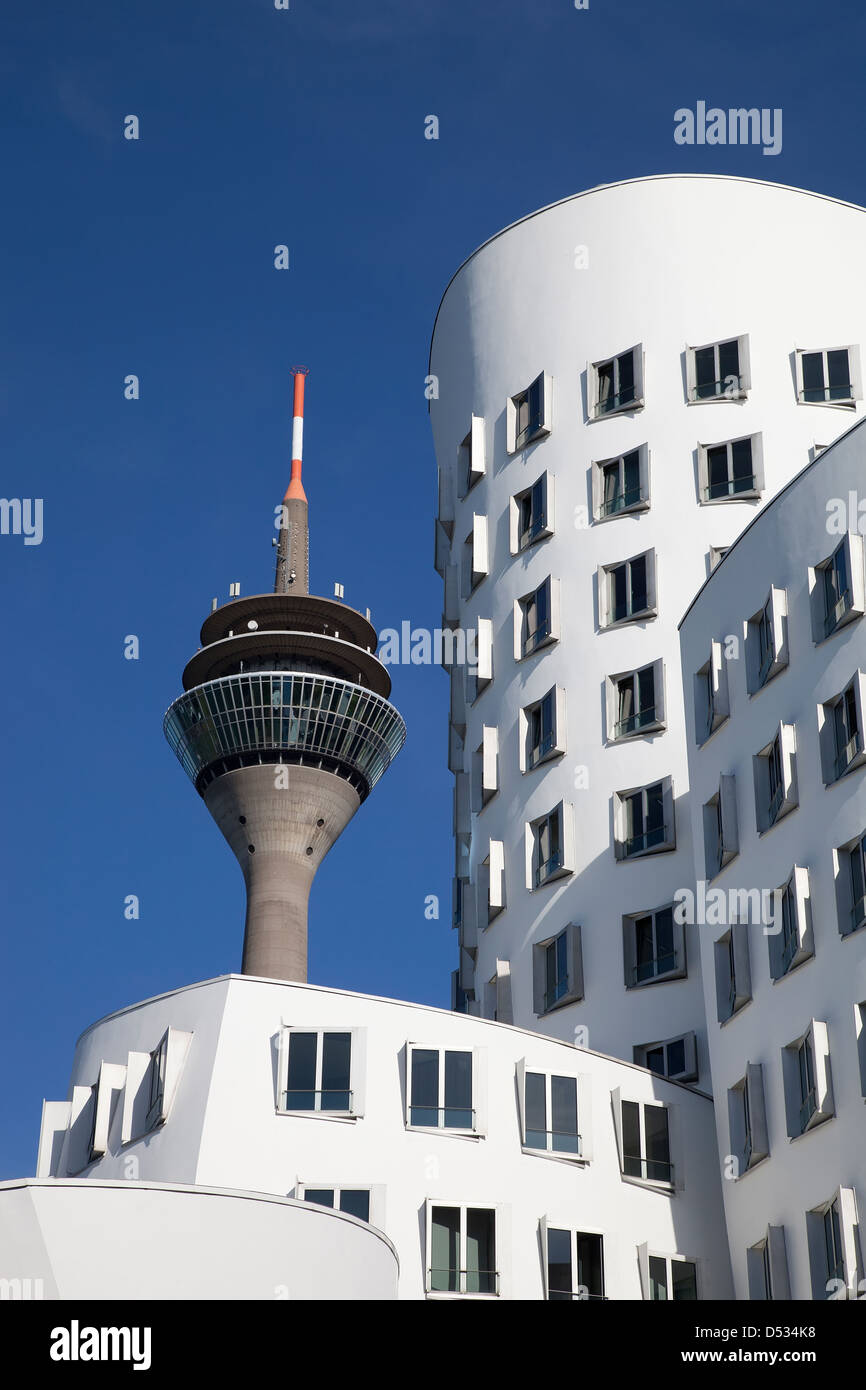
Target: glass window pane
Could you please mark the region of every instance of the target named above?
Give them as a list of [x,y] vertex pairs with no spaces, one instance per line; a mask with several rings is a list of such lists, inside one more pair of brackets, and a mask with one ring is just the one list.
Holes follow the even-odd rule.
[[831,400],[850,398],[851,392],[849,362],[847,349],[829,351],[827,355],[828,397]]
[[719,345],[719,366],[720,394],[724,391],[728,383],[728,378],[732,377],[736,379],[733,383],[734,388],[738,387],[740,370],[739,363],[739,347],[737,339],[732,339]]
[[634,450],[623,457],[623,479],[624,505],[629,506],[640,499],[640,481],[639,450]]
[[647,605],[647,565],[645,556],[640,556],[630,562],[631,598],[631,612],[641,612]]
[[696,387],[695,394],[698,399],[714,396],[716,392],[716,379],[715,350],[712,345],[695,351],[695,373]]
[[676,1301],[693,1301],[697,1300],[696,1269],[694,1264],[688,1261],[672,1260],[671,1264],[672,1298]]
[[571,1232],[551,1227],[548,1231],[548,1299],[554,1301],[572,1300]]
[[673,912],[672,908],[659,909],[655,916],[656,941],[659,973],[663,973],[668,970],[673,969],[676,963],[673,925]]
[[685,1039],[678,1039],[667,1046],[667,1076],[677,1076],[685,1070]]
[[653,710],[655,704],[654,681],[654,669],[651,665],[638,672],[639,706],[641,711]]
[[323,1038],[321,1109],[326,1110],[349,1110],[351,1106],[350,1077],[351,1051],[351,1035],[347,1033],[324,1033]]
[[466,1215],[467,1220],[466,1233],[466,1293],[496,1293],[496,1278],[494,1216],[493,1210],[468,1208]]
[[733,487],[734,492],[746,490],[753,486],[753,476],[752,447],[750,439],[736,440],[732,445],[732,457]]
[[724,445],[707,449],[708,493],[710,498],[722,497],[728,495],[728,458],[727,449]]
[[622,1101],[623,1166],[625,1175],[639,1177],[643,1176],[641,1156],[640,1120],[639,1106],[636,1102]]
[[803,395],[806,401],[821,401],[825,400],[824,385],[823,354],[819,353],[807,353],[802,356]]
[[314,1033],[291,1033],[289,1037],[289,1048],[287,1081],[286,1110],[312,1110],[316,1108],[316,1068],[318,1035]]
[[412,1069],[410,1099],[410,1122],[415,1125],[434,1126],[438,1125],[439,1079],[439,1054],[437,1050],[421,1049],[413,1049],[412,1054]]
[[370,1215],[370,1190],[362,1189],[355,1190],[343,1188],[340,1193],[340,1210],[369,1223]]
[[604,1293],[603,1282],[603,1243],[601,1235],[577,1233],[577,1251],[578,1283],[581,1291],[586,1290],[585,1296],[592,1298],[602,1298]]
[[525,1143],[527,1147],[542,1149],[547,1148],[546,1077],[542,1074],[527,1072],[525,1078]]
[[619,403],[627,403],[635,400],[634,359],[634,352],[628,352],[617,359],[619,382]]
[[472,1106],[472,1052],[446,1051],[444,1073],[444,1123],[445,1127],[471,1128],[473,1123]]
[[305,1201],[332,1208],[334,1207],[334,1189],[316,1189],[307,1187],[304,1192],[304,1199]]
[[551,1079],[552,1145],[553,1151],[575,1154],[579,1152],[578,1136],[577,1079],[553,1075]]
[[654,1301],[666,1301],[668,1297],[667,1282],[667,1263],[665,1259],[653,1256],[649,1256],[649,1263],[650,1299]]
[[646,1051],[646,1065],[648,1069],[660,1075],[664,1075],[664,1047],[654,1047]]
[[667,1109],[659,1106],[649,1105],[644,1107],[644,1113],[646,1140],[647,1179],[657,1181],[670,1181],[671,1176]]
[[460,1212],[459,1208],[443,1207],[433,1207],[431,1211],[432,1228],[431,1235],[431,1259],[430,1286],[432,1290],[457,1292],[459,1287]]

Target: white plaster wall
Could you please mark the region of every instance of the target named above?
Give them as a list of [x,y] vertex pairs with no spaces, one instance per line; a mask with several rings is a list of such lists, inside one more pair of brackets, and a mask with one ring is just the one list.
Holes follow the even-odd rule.
[[[460,268],[443,296],[433,335],[430,370],[439,381],[430,411],[439,468],[452,471],[473,413],[485,420],[487,474],[457,506],[451,558],[457,559],[476,512],[488,516],[491,572],[460,606],[462,628],[493,618],[495,678],[468,711],[464,769],[468,770],[484,724],[499,728],[499,790],[471,823],[471,881],[492,840],[505,842],[508,906],[479,937],[475,975],[476,996],[495,972],[497,958],[510,960],[515,1022],[571,1039],[578,1024],[588,1027],[589,1046],[631,1060],[635,1046],[695,1029],[702,1085],[709,1084],[697,940],[688,932],[689,978],[625,992],[620,917],[669,902],[676,888],[693,880],[677,625],[686,604],[707,575],[709,545],[728,545],[754,515],[761,503],[697,504],[695,447],[762,431],[767,499],[807,463],[813,443],[828,443],[856,418],[851,409],[797,404],[792,358],[795,348],[866,344],[866,281],[850,272],[866,255],[864,210],[820,196],[756,181],[688,174],[642,179],[592,190],[533,214],[490,240]],[[612,793],[671,775],[677,804],[677,851],[632,862],[616,863],[612,845]],[[666,669],[667,731],[605,747],[603,688],[605,677],[661,658]],[[576,530],[575,508],[590,507],[590,464],[645,442],[650,446],[651,509]],[[609,632],[597,631],[596,567],[652,548],[656,550],[659,617]],[[533,1012],[531,943],[552,935],[572,920],[582,923],[586,999],[537,1019]],[[684,349],[748,333],[752,386],[747,401],[686,404]],[[574,804],[577,862],[575,876],[530,893],[525,882],[524,826],[563,800]],[[645,347],[645,409],[586,423],[586,365],[640,343]],[[522,775],[518,765],[518,711],[557,683],[567,690],[567,750],[564,758]],[[519,663],[513,657],[512,604],[551,574],[562,582],[561,642]],[[517,557],[509,554],[509,499],[545,470],[555,476],[555,533]],[[553,377],[553,432],[512,457],[505,452],[506,400],[544,371]],[[589,268],[575,269],[577,246],[588,248]],[[587,768],[588,789],[575,787],[575,768]]]
[[[173,1182],[179,1130],[195,1159],[195,1184],[290,1195],[296,1183],[384,1187],[384,1231],[399,1253],[401,1299],[425,1296],[425,1199],[498,1206],[497,1235],[502,1298],[543,1297],[539,1220],[604,1234],[607,1296],[616,1299],[641,1298],[637,1248],[645,1240],[657,1252],[696,1257],[704,1297],[730,1297],[730,1278],[723,1226],[711,1101],[703,1096],[639,1069],[524,1030],[444,1011],[332,990],[234,976],[168,994],[95,1024],[87,1033],[86,1067],[100,1051],[117,1056],[125,1046],[124,1027],[152,1036],[155,1047],[165,1023],[194,1033],[188,1059],[198,1070],[182,1077],[175,1105],[163,1128],[137,1146],[141,1181]],[[364,1115],[353,1120],[276,1113],[274,1075],[276,1040],[282,1025],[365,1030]],[[478,1102],[488,1110],[484,1137],[412,1131],[405,1123],[405,1048],[409,1041],[444,1047],[480,1048],[486,1056],[486,1082]],[[521,1152],[515,1069],[521,1057],[532,1067],[588,1080],[593,1156],[587,1164]],[[621,1179],[610,1092],[619,1086],[627,1099],[662,1099],[669,1103],[678,1189],[674,1195]],[[114,1139],[108,1156],[84,1174],[100,1181],[122,1169],[123,1155]],[[80,1048],[73,1069],[73,1085],[82,1078],[85,1057]],[[586,1106],[579,1117],[582,1132],[588,1119]]]
[[[763,1064],[770,1156],[738,1180],[722,1183],[738,1297],[746,1297],[746,1248],[760,1240],[768,1223],[785,1226],[793,1298],[811,1298],[805,1213],[831,1198],[839,1185],[856,1188],[862,1222],[866,1209],[866,1116],[855,1029],[854,1006],[866,1000],[866,931],[840,936],[832,851],[866,830],[866,772],[859,768],[825,789],[818,740],[818,705],[842,691],[856,670],[866,671],[866,619],[855,621],[816,646],[813,640],[807,585],[807,570],[832,552],[842,537],[827,532],[827,500],[866,494],[866,440],[859,424],[787,487],[742,536],[687,611],[681,632],[697,877],[704,877],[701,807],[715,792],[720,774],[735,774],[740,852],[712,882],[712,887],[774,888],[786,881],[795,864],[809,869],[815,955],[774,984],[770,975],[767,940],[759,924],[750,931],[752,999],[725,1024],[718,1025],[711,947],[724,928],[707,925],[700,929],[720,1153],[729,1153],[727,1089],[743,1076],[746,1061]],[[696,747],[692,676],[707,659],[710,641],[726,634],[743,636],[743,623],[764,604],[771,585],[787,590],[789,665],[752,697],[748,696],[743,660],[727,662],[730,717],[701,748]],[[804,1032],[811,1017],[828,1024],[835,1117],[793,1141],[787,1136],[780,1050]],[[770,740],[779,721],[796,725],[798,806],[760,837],[757,833],[752,758]]]

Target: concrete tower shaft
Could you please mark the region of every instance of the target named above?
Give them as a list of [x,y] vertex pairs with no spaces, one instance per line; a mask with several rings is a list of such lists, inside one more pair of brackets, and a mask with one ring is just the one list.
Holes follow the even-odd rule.
[[369,619],[341,603],[308,593],[307,503],[300,477],[304,369],[296,369],[292,471],[279,538],[275,592],[232,601],[210,613],[201,630],[201,646],[183,672],[184,692],[165,714],[164,732],[239,862],[248,889],[242,973],[291,981],[307,980],[307,919],[310,888],[319,864],[402,746],[406,731],[401,716],[388,701],[391,682],[387,671],[376,656],[377,634]]

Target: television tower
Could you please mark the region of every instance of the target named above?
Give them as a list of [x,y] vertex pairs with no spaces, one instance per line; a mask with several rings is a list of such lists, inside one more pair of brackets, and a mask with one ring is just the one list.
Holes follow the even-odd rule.
[[376,654],[377,634],[369,619],[340,601],[309,594],[308,506],[301,478],[305,368],[295,367],[291,478],[277,517],[276,571],[274,593],[234,598],[211,612],[201,627],[201,647],[183,669],[184,693],[169,707],[164,720],[164,733],[238,860],[246,881],[247,901],[242,973],[271,979],[307,980],[307,919],[310,888],[319,864],[403,745],[406,725],[388,699],[392,681]]

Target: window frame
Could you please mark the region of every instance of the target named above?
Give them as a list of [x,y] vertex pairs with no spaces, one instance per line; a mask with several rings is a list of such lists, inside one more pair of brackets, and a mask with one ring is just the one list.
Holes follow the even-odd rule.
[[748,923],[730,923],[726,930],[714,943],[714,957],[717,1009],[717,1021],[722,1026],[738,1015],[753,997],[752,988],[751,955]]
[[470,429],[458,447],[457,473],[458,487],[458,494],[461,500],[468,496],[486,472],[485,449],[485,418],[472,414]]
[[[508,397],[506,405],[506,452],[511,456],[550,434],[553,426],[552,407],[553,381],[549,373],[541,372],[525,387]],[[530,417],[525,428],[519,429],[520,410],[525,400]],[[540,398],[536,417],[532,418],[532,393],[537,387]]]
[[694,1270],[695,1301],[702,1301],[702,1279],[700,1261],[694,1257],[678,1254],[672,1254],[650,1249],[647,1242],[638,1247],[638,1255],[643,1297],[643,1301],[690,1301],[668,1297],[663,1300],[651,1299],[652,1282],[650,1276],[650,1260],[661,1260],[665,1262],[665,1291],[673,1294],[673,1265],[679,1263],[690,1265]]
[[730,704],[727,673],[727,663],[721,641],[713,640],[710,645],[710,656],[694,675],[695,743],[701,748],[730,717]]
[[772,586],[765,602],[747,621],[746,636],[746,670],[748,694],[753,696],[766,687],[789,663],[787,593],[784,588]]
[[797,752],[796,731],[794,724],[779,723],[771,739],[752,759],[755,797],[756,824],[759,835],[763,835],[772,829],[799,805],[798,784],[796,765]]
[[[698,502],[702,506],[726,505],[739,502],[760,500],[765,487],[763,448],[763,440],[760,430],[750,433],[708,443],[698,442]],[[748,476],[751,486],[734,491],[730,490],[737,480],[734,470],[734,445],[749,442],[751,472]],[[726,493],[710,496],[711,489],[722,485],[710,483],[710,452],[722,449],[726,450]]]
[[[516,661],[527,660],[538,652],[560,640],[560,593],[559,580],[548,574],[540,584],[516,600],[514,608],[515,634],[514,656]],[[546,592],[547,617],[540,626],[536,617],[536,626],[532,634],[528,631],[529,605],[534,602],[538,608],[538,597],[542,591]]]
[[[427,1043],[411,1040],[406,1045],[405,1130],[414,1132],[447,1136],[479,1138],[486,1133],[486,1117],[484,1087],[486,1080],[486,1050],[478,1047],[448,1046],[441,1043]],[[471,1069],[470,1073],[472,1125],[468,1127],[455,1125],[449,1126],[444,1124],[444,1115],[447,1109],[461,1110],[467,1107],[437,1105],[436,1110],[443,1122],[432,1125],[421,1125],[412,1121],[412,1111],[414,1107],[412,1101],[413,1059],[414,1053],[423,1051],[437,1052],[439,1056],[437,1090],[437,1099],[445,1100],[445,1055],[450,1052],[471,1054]]]
[[[605,680],[607,725],[606,735],[608,743],[623,743],[652,734],[662,732],[667,728],[665,674],[663,657],[634,668],[608,675]],[[630,678],[632,682],[632,704],[636,704],[640,698],[640,676],[647,671],[652,671],[653,691],[653,704],[628,717],[633,720],[640,720],[641,715],[653,715],[628,731],[617,732],[624,721],[619,718],[620,706],[620,686]]]
[[[622,516],[631,515],[648,510],[651,504],[650,481],[650,454],[649,445],[645,442],[620,454],[595,460],[591,464],[593,519],[596,524],[612,521]],[[618,469],[619,486],[615,497],[623,499],[622,505],[608,509],[606,494],[606,473],[616,465]],[[635,456],[638,481],[636,494],[626,501],[628,495],[625,485],[626,461]]]
[[[530,891],[537,891],[558,880],[573,874],[575,865],[573,807],[569,802],[560,801],[549,811],[527,823],[528,837],[528,886]],[[544,827],[552,824],[557,826],[555,838],[558,842],[558,849],[551,852],[547,859],[541,860],[541,835]]]
[[[555,477],[547,470],[543,470],[531,485],[512,495],[509,510],[509,526],[510,554],[515,555],[526,553],[536,544],[554,533]],[[531,521],[528,528],[522,528],[523,503],[529,499]],[[533,500],[537,488],[540,496],[539,515],[532,520]]]
[[[618,862],[629,862],[656,854],[675,851],[676,847],[675,807],[672,778],[668,776],[634,787],[614,792],[614,852]],[[662,825],[642,832],[640,836],[627,834],[629,813],[628,805],[637,795],[641,795],[641,818],[645,825],[647,818],[648,804],[647,795],[659,786],[662,794]],[[662,838],[655,844],[629,850],[628,845],[636,839],[644,839],[661,830]]]
[[[518,720],[518,764],[522,774],[535,771],[539,767],[560,757],[566,752],[566,690],[563,686],[553,685],[538,699],[531,701],[521,709]],[[551,715],[549,731],[534,748],[530,748],[531,734],[534,719],[549,700]]]
[[[718,339],[708,343],[686,347],[687,389],[686,402],[689,406],[721,402],[741,402],[747,399],[751,386],[749,334],[741,334],[733,337]],[[713,349],[716,380],[711,384],[718,386],[729,380],[731,373],[722,378],[720,374],[720,349],[736,342],[738,359],[737,390],[730,389],[707,396],[697,396],[697,354]]]
[[[856,402],[862,398],[859,345],[847,344],[831,348],[795,349],[796,395],[798,404],[836,407],[850,410],[856,408]],[[824,384],[820,389],[826,393],[834,388],[829,383],[829,353],[843,351],[847,353],[850,394],[836,399],[828,399],[807,401],[804,396],[807,389],[811,390],[820,388],[806,388],[804,382],[803,358],[807,357],[820,356],[822,360],[822,377]]]
[[[673,1118],[673,1107],[667,1103],[656,1100],[635,1099],[632,1095],[623,1094],[621,1088],[616,1088],[613,1094],[613,1107],[621,1181],[648,1189],[671,1193],[677,1189],[676,1168],[673,1157],[675,1150]],[[668,1156],[667,1160],[651,1159],[647,1157],[646,1113],[647,1109],[660,1110],[665,1114],[666,1145]],[[640,1155],[625,1154],[625,1126],[623,1112],[623,1104],[632,1104],[638,1106],[638,1128]],[[643,1175],[644,1171],[648,1173],[650,1164],[656,1164],[668,1170],[668,1178],[652,1178]],[[637,1174],[626,1172],[626,1161],[641,1164],[641,1172]]]
[[739,853],[738,815],[736,793],[736,776],[723,774],[719,777],[719,788],[703,807],[703,821],[706,879],[711,882]]
[[[826,1023],[811,1018],[806,1030],[782,1049],[783,1079],[788,1139],[792,1141],[798,1139],[832,1118],[835,1113],[831,1076],[828,1031]],[[804,1091],[804,1082],[810,1082],[808,1089]]]
[[[782,924],[777,932],[767,933],[770,975],[774,985],[786,978],[802,964],[814,956],[814,939],[812,925],[809,871],[806,867],[795,865],[786,883],[775,890],[775,908],[776,916],[782,915]],[[786,924],[785,915],[785,902],[789,904]]]
[[[678,920],[674,904],[666,903],[653,909],[622,915],[624,983],[626,990],[637,989],[688,977],[685,924]],[[673,963],[669,969],[664,971],[656,971],[642,979],[638,978],[639,969],[637,928],[639,923],[645,922],[649,918],[653,949],[652,964],[672,958]],[[665,952],[659,955],[659,935],[657,921],[658,914],[670,911],[672,954]]]
[[[288,1024],[282,1023],[279,1036],[279,1045],[276,1113],[297,1118],[338,1121],[353,1121],[361,1117],[364,1111],[365,1030],[357,1027],[340,1027],[334,1024]],[[349,1109],[324,1109],[320,1106],[309,1109],[287,1109],[289,1062],[292,1037],[297,1034],[315,1034],[317,1038],[314,1097],[324,1095],[321,1085],[324,1060],[324,1047],[323,1040],[325,1035],[350,1035],[349,1065]]]
[[[698,1081],[698,1072],[696,1034],[692,1031],[633,1047],[633,1059],[635,1064],[644,1068],[654,1075],[683,1083]],[[682,1042],[684,1065],[680,1071],[672,1071],[668,1069],[668,1052],[671,1047]],[[663,1050],[665,1063],[664,1070],[659,1071],[649,1066],[648,1058],[650,1053],[659,1049]]]
[[[466,1252],[468,1236],[468,1213],[477,1211],[492,1212],[493,1218],[494,1263],[501,1267],[501,1230],[502,1206],[496,1203],[469,1203],[428,1196],[425,1203],[425,1294],[428,1299],[488,1299],[500,1297],[502,1292],[502,1269],[483,1272],[493,1274],[494,1292],[471,1291],[462,1286],[470,1272],[467,1267]],[[432,1261],[433,1211],[438,1208],[459,1211],[459,1254],[460,1266],[456,1272],[459,1287],[453,1290],[432,1288]]]
[[[588,1077],[574,1072],[554,1070],[546,1066],[536,1066],[524,1057],[517,1061],[516,1074],[521,1151],[526,1155],[583,1164],[590,1162],[592,1158],[590,1081]],[[543,1077],[545,1086],[545,1125],[553,1123],[553,1078],[574,1083],[574,1095],[576,1130],[574,1135],[577,1147],[574,1152],[554,1148],[551,1143],[556,1131],[544,1129],[545,1147],[528,1143],[528,1133],[543,1133],[528,1129],[526,1087],[528,1075]],[[562,1133],[570,1135],[570,1130]]]
[[[655,549],[651,547],[622,560],[601,565],[597,569],[599,630],[604,631],[622,628],[628,624],[650,620],[658,616],[657,577],[657,566]],[[625,569],[627,594],[626,611],[620,618],[612,616],[616,611],[613,600],[613,576],[621,569]],[[641,608],[633,608],[634,597],[632,575],[632,567],[637,560],[645,561],[645,588],[646,604]]]
[[[866,611],[866,574],[864,570],[864,538],[857,532],[848,531],[841,538],[830,554],[816,564],[810,572],[810,597],[812,613],[813,642],[818,645],[828,640],[852,622],[863,616]],[[838,578],[832,585],[827,581],[830,574],[838,574],[841,568],[837,560],[841,555],[846,573],[846,586],[841,592]],[[831,589],[838,594],[831,606]]]
[[[839,693],[822,703],[819,714],[819,736],[821,744],[823,781],[827,788],[843,779],[866,763],[866,738],[864,734],[864,713],[866,709],[866,676],[858,669]],[[849,736],[843,748],[839,748],[839,722],[836,712],[841,709],[843,713],[843,721]],[[850,733],[851,707],[853,707],[854,733]]]
[[[588,421],[593,422],[642,409],[645,404],[645,355],[643,346],[640,342],[610,356],[598,359],[588,365],[587,375],[588,395]],[[600,373],[603,368],[612,367],[614,388],[611,394],[611,400],[622,394],[620,387],[621,362],[630,355],[632,359],[633,395],[627,400],[619,403],[606,410],[601,409]]]
[[[569,923],[559,931],[533,944],[533,1011],[537,1017],[543,1017],[569,1004],[578,1002],[584,998],[584,984],[581,927],[576,923]],[[548,953],[551,947],[556,947],[557,988],[559,981],[559,970],[564,956],[563,989],[549,1002],[548,968],[549,960]]]
[[[604,1233],[553,1222],[545,1215],[540,1221],[542,1257],[543,1290],[545,1301],[607,1301],[605,1270]],[[554,1231],[569,1235],[571,1290],[552,1290],[550,1283],[550,1259],[549,1236]],[[601,1293],[589,1293],[587,1285],[581,1284],[579,1276],[580,1266],[579,1242],[582,1238],[599,1242],[601,1281]],[[558,1297],[550,1298],[555,1293]]]

